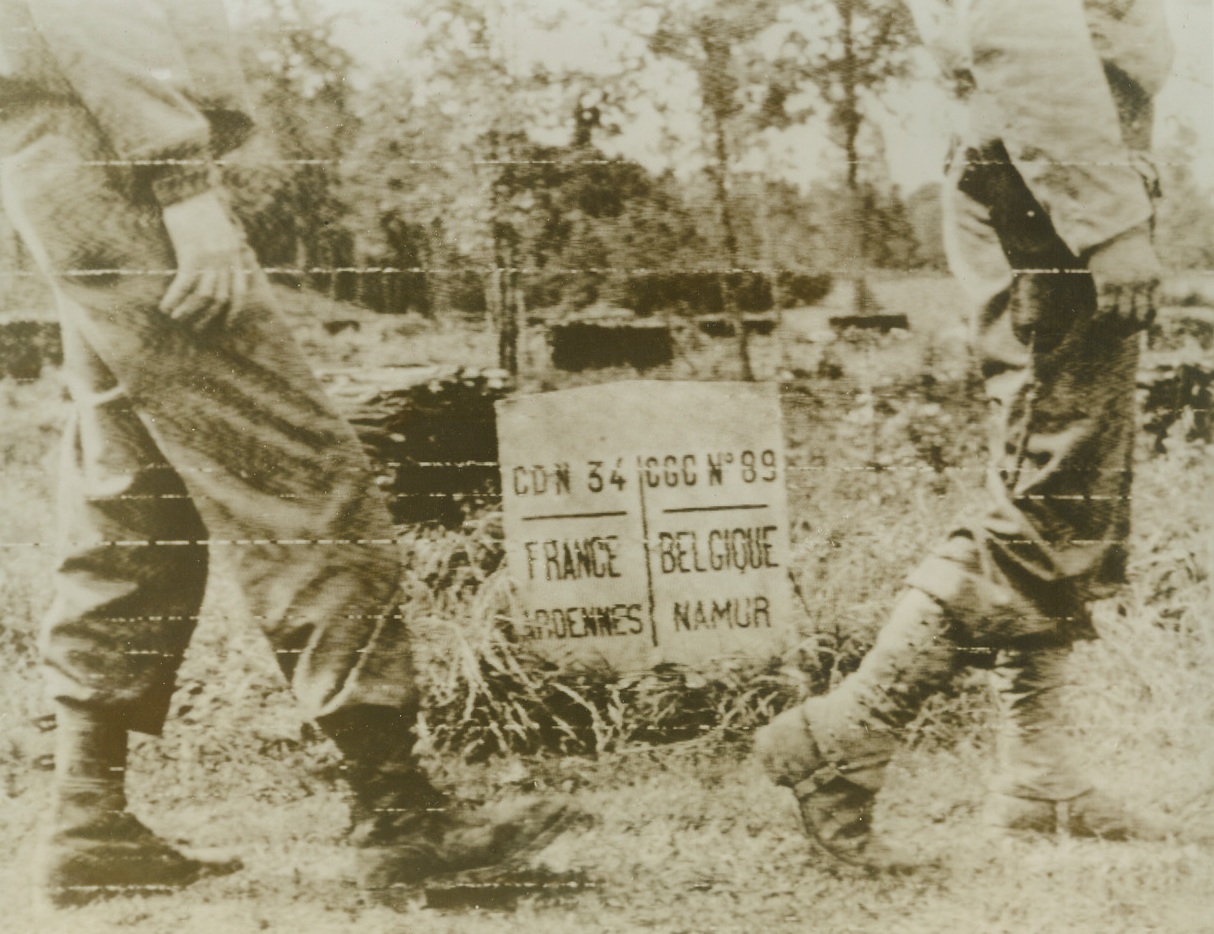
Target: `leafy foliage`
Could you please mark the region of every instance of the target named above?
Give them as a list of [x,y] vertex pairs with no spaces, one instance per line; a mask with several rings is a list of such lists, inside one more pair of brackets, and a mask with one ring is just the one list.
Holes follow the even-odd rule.
[[353,65],[352,55],[334,41],[334,18],[321,14],[312,0],[267,0],[262,16],[244,36],[242,57],[268,130],[249,152],[238,155],[228,173],[236,207],[263,264],[293,270],[298,278],[347,298],[338,287],[334,269],[353,265],[354,258],[352,234],[344,222],[351,209],[341,190],[339,167],[359,129],[353,114],[347,76]]
[[[417,7],[421,54],[407,73],[379,74],[366,83],[347,80],[355,64],[337,40],[338,21],[311,0],[259,0],[243,35],[243,54],[267,132],[228,166],[236,203],[263,263],[338,297],[392,312],[489,314],[501,332],[500,363],[510,365],[529,309],[575,309],[603,302],[644,311],[680,306],[699,311],[755,307],[723,272],[744,267],[771,280],[763,288],[789,295],[769,269],[811,277],[846,253],[839,213],[828,192],[806,194],[779,183],[739,184],[738,166],[766,129],[806,118],[804,91],[814,65],[797,42],[777,3],[687,2],[659,7],[637,0],[622,10],[592,7],[616,24],[635,25],[637,45],[613,73],[591,73],[571,64],[553,68],[527,58],[513,44],[522,21],[540,30],[553,25],[532,8],[449,0]],[[707,176],[662,175],[612,151],[611,142],[660,90],[650,72],[663,57],[692,69],[699,81]],[[651,294],[654,273],[691,276],[669,300]],[[786,35],[774,62],[767,52],[773,29]],[[876,261],[894,263],[913,252],[913,245]],[[898,212],[895,194],[889,211],[873,208],[881,223]],[[708,291],[694,276],[718,277]]]

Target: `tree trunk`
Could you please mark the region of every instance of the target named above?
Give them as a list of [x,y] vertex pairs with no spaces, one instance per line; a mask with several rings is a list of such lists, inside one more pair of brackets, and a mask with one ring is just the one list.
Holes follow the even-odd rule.
[[504,270],[499,280],[501,284],[499,330],[499,366],[515,378],[519,372],[518,352],[520,331],[518,288],[517,278],[518,274],[511,262],[511,267]]
[[440,224],[436,221],[428,229],[427,269],[424,275],[430,317],[436,318],[452,310],[452,274],[446,247],[444,233]]
[[[725,117],[718,107],[713,107],[715,160],[714,185],[722,227],[726,258],[731,271],[739,268],[738,246],[728,188],[728,146],[726,136]],[[738,303],[727,273],[721,276],[720,285],[725,314],[736,321],[740,369],[740,378],[744,381],[753,381],[754,377],[749,356],[749,336],[746,328],[744,311]]]
[[490,160],[498,165],[497,174],[490,187],[490,222],[492,226],[492,247],[495,270],[494,288],[491,292],[490,309],[498,335],[498,365],[513,377],[518,376],[518,359],[519,323],[517,315],[517,303],[514,299],[517,272],[514,246],[503,237],[510,220],[502,215],[509,209],[509,198],[503,206],[503,174],[500,161],[502,157],[498,144],[497,132],[490,133]]
[[857,265],[853,278],[855,293],[856,313],[863,314],[877,309],[877,305],[870,291],[866,277],[868,249],[867,236],[867,206],[859,192],[858,157],[858,140],[862,119],[859,106],[858,89],[858,64],[856,60],[853,28],[854,10],[850,0],[843,0],[839,7],[842,18],[843,72],[845,111],[843,118],[847,167],[848,208],[849,216],[848,224],[850,247]]
[[771,227],[770,186],[765,176],[761,176],[757,179],[758,193],[758,206],[760,222],[760,232],[764,261],[767,271],[772,302],[772,309],[778,318],[782,318],[783,300],[783,285],[781,281],[781,270]]

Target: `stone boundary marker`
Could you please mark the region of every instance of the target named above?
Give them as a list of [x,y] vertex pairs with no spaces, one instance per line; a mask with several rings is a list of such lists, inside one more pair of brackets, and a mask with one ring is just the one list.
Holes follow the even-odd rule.
[[694,664],[728,656],[771,657],[791,642],[795,630],[788,568],[790,555],[781,416],[777,388],[772,384],[632,381],[508,399],[496,404],[508,568],[520,591],[523,618],[516,621],[517,633],[530,649],[559,663],[606,663],[620,670],[644,668],[663,662]]

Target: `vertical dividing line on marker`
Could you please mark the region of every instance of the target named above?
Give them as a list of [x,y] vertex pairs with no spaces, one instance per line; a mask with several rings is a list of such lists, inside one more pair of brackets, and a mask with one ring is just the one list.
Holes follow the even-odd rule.
[[652,641],[655,648],[659,645],[657,629],[652,564],[650,549],[647,507],[645,495],[644,475],[641,456],[637,455],[637,478],[643,539],[642,539],[645,557],[647,593],[648,597]]

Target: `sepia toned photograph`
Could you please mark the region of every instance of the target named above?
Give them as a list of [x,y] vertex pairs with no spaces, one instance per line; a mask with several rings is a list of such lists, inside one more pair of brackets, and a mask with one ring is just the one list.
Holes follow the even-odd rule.
[[0,0],[0,928],[17,933],[620,934],[1137,934],[1214,932],[1214,5],[1208,0]]

